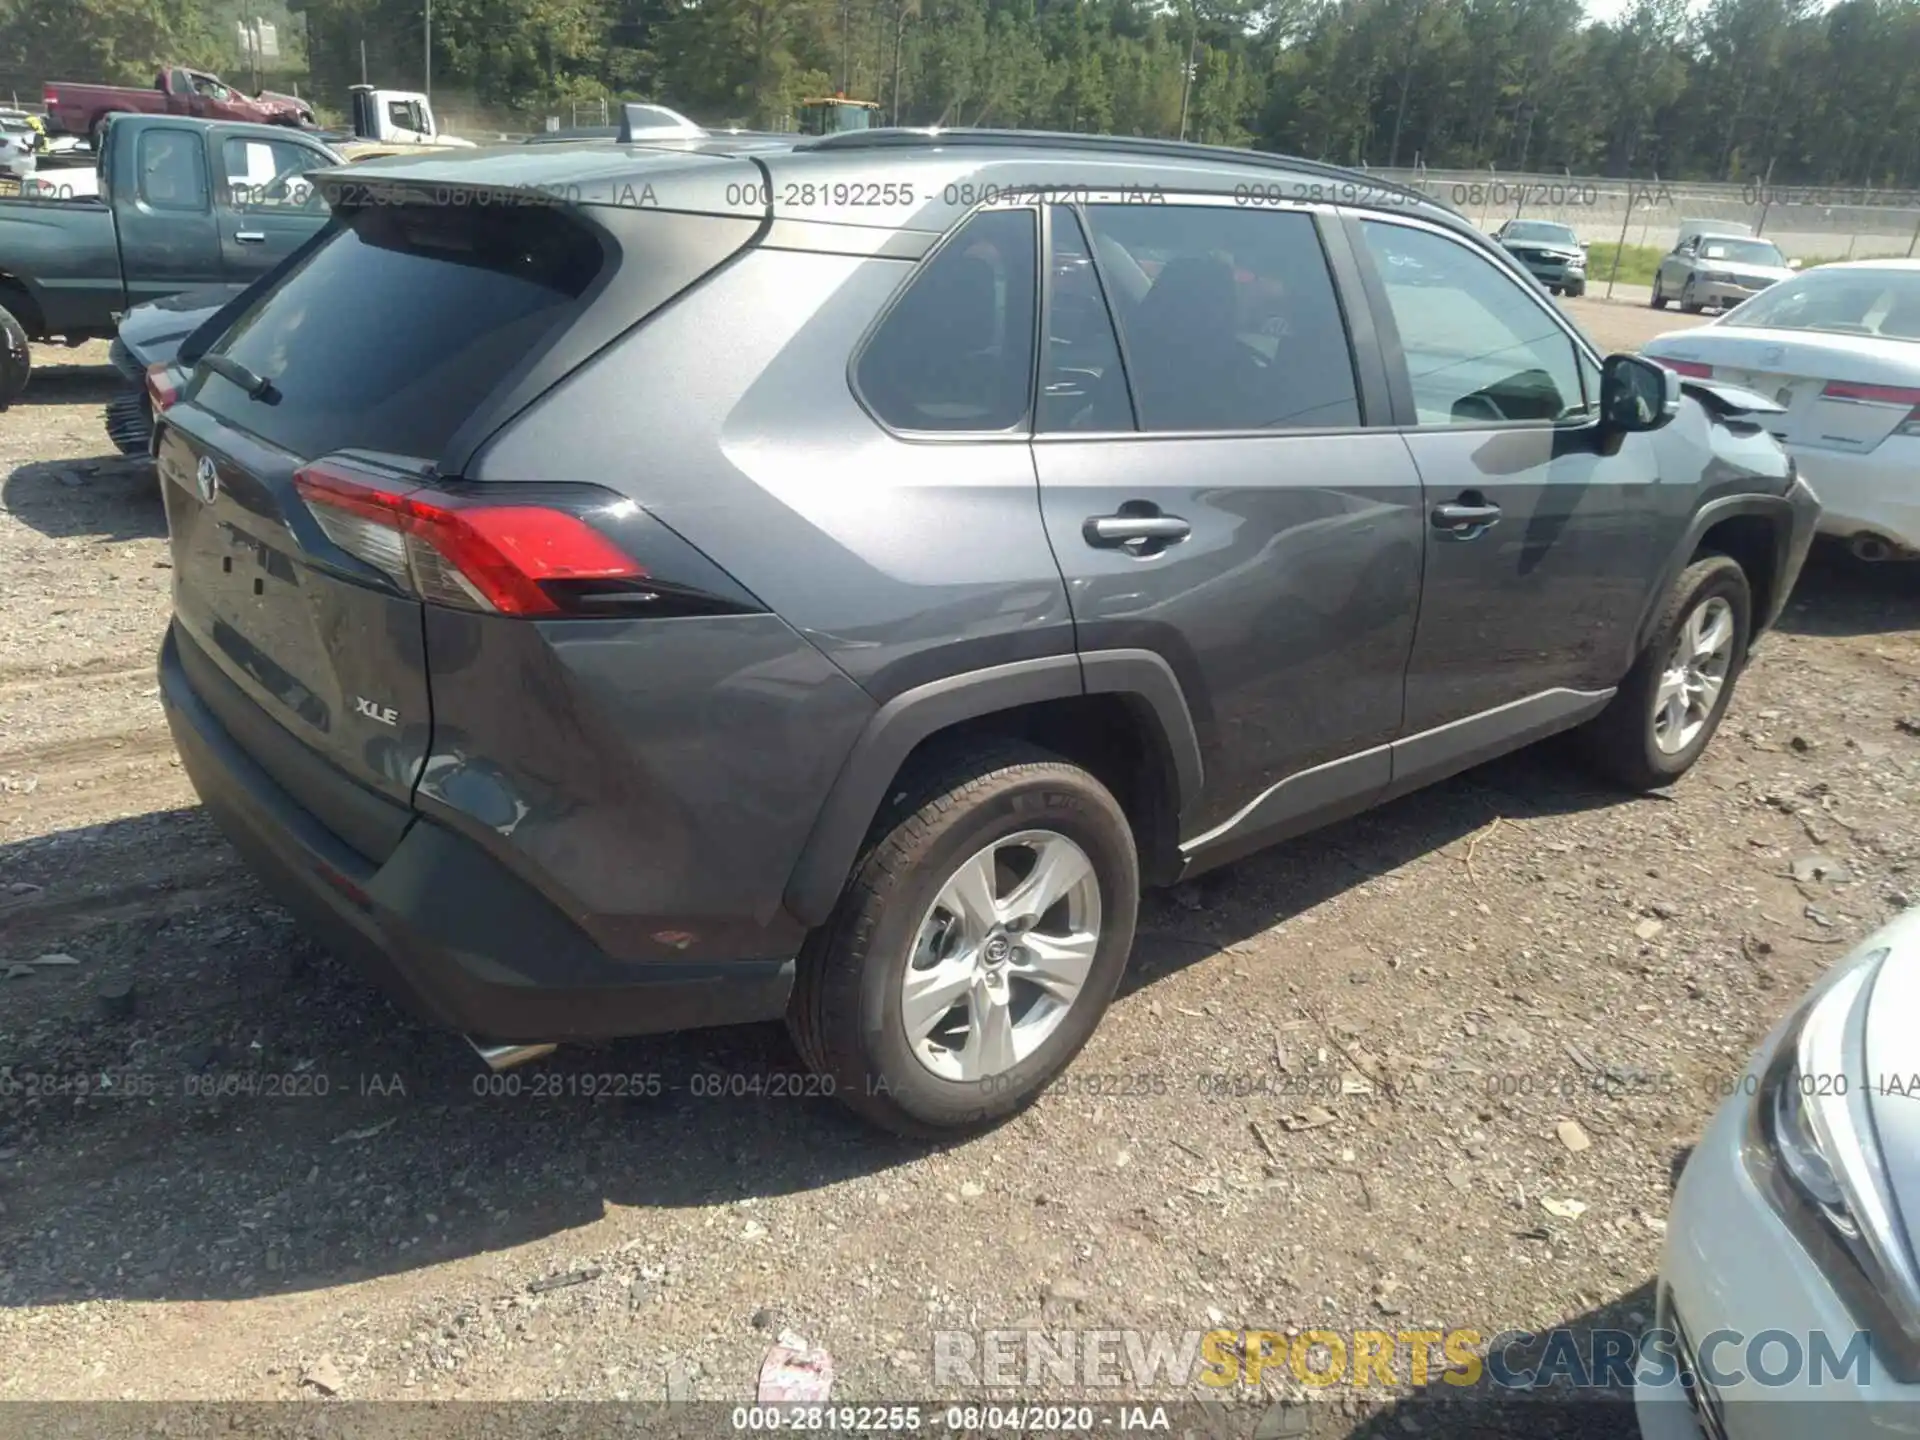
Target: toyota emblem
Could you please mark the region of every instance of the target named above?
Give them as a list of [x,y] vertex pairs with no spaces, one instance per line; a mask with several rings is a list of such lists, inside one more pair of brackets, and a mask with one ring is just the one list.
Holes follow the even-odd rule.
[[217,467],[211,457],[203,456],[198,463],[195,474],[197,492],[204,504],[213,504],[219,489],[219,479]]

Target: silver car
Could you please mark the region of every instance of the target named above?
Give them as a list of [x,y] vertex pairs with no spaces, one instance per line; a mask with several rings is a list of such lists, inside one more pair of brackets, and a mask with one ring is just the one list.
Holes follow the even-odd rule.
[[1493,233],[1492,238],[1518,260],[1529,273],[1553,294],[1584,295],[1586,285],[1587,249],[1572,227],[1556,222],[1517,219],[1508,221]]
[[1799,265],[1788,260],[1772,242],[1750,236],[1683,232],[1678,245],[1660,263],[1654,279],[1650,303],[1655,308],[1663,308],[1676,297],[1683,312],[1696,313],[1705,308],[1727,309],[1792,275]]
[[1643,1338],[1635,1397],[1643,1440],[1782,1440],[1814,1433],[1832,1437],[1910,1435],[1920,1402],[1920,1052],[1913,1021],[1920,1010],[1920,910],[1910,910],[1844,957],[1766,1039],[1726,1090],[1729,1096],[1687,1162],[1670,1215],[1657,1299],[1657,1327]]

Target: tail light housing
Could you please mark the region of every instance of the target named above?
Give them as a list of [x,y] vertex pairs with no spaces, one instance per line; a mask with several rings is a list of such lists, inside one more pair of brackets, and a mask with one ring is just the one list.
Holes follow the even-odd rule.
[[1691,378],[1710,379],[1714,375],[1711,365],[1698,362],[1660,357],[1652,357],[1660,364],[1680,375]]
[[150,365],[145,372],[145,387],[155,415],[162,413],[177,402],[184,378],[176,366],[164,362]]
[[1823,387],[1823,398],[1905,407],[1909,410],[1906,418],[1894,428],[1893,433],[1910,437],[1920,436],[1920,388],[1831,381]]
[[[296,490],[329,541],[423,601],[451,608],[533,618],[575,615],[672,615],[742,613],[763,608],[708,561],[630,501],[606,491],[591,491],[591,500],[561,503],[521,499],[495,489],[481,495],[441,489],[414,474],[373,469],[335,457],[307,465],[293,476]],[[634,543],[621,543],[585,516],[589,514]]]
[[55,107],[57,100],[56,91],[50,83],[43,87],[43,105],[49,109]]

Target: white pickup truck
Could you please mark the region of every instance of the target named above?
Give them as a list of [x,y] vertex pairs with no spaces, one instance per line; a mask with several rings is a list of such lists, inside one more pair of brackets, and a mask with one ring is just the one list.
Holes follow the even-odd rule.
[[472,141],[444,134],[439,128],[428,96],[418,92],[378,89],[368,85],[350,86],[351,135],[338,138],[338,147],[349,160],[369,158],[376,154],[402,153],[413,148],[474,148]]

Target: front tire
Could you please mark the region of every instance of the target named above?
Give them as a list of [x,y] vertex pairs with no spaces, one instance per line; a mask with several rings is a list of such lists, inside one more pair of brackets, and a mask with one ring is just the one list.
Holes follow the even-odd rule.
[[1604,775],[1631,790],[1644,791],[1671,785],[1696,763],[1724,717],[1745,661],[1751,630],[1751,594],[1746,575],[1737,562],[1725,555],[1707,554],[1696,559],[1678,576],[1647,644],[1606,709],[1580,731],[1590,757]]
[[886,1129],[916,1138],[948,1138],[993,1124],[1026,1106],[1066,1067],[1092,1034],[1115,992],[1131,951],[1139,896],[1138,861],[1128,821],[1112,794],[1089,773],[1036,746],[1009,744],[975,751],[907,786],[907,796],[877,828],[831,918],[809,938],[800,955],[787,1025],[803,1058],[853,1110]]
[[1656,274],[1651,291],[1649,303],[1652,309],[1665,309],[1668,303],[1662,292],[1660,277]]
[[18,319],[7,309],[0,307],[0,410],[6,409],[25,391],[31,376],[32,356],[28,335]]
[[1691,276],[1683,286],[1680,298],[1680,308],[1684,313],[1697,314],[1701,312],[1704,306],[1695,298],[1694,283]]

